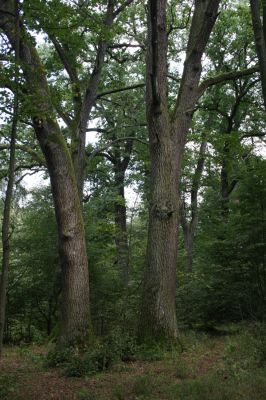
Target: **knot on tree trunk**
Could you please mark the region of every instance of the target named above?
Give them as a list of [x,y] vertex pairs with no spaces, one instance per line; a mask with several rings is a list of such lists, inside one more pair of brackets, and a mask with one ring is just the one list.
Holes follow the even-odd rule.
[[160,205],[157,204],[153,205],[151,210],[155,217],[161,220],[166,220],[170,219],[176,210],[172,207],[173,206],[169,204]]

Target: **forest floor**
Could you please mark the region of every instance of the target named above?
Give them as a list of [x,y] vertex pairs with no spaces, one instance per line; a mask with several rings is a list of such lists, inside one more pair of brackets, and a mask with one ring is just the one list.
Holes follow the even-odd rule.
[[250,333],[244,332],[221,336],[212,336],[191,332],[181,336],[185,351],[174,350],[163,355],[159,361],[152,360],[152,352],[148,360],[114,364],[110,369],[90,377],[80,378],[71,378],[64,376],[63,370],[45,367],[44,359],[46,348],[38,346],[6,347],[0,365],[0,400],[7,400],[149,400],[266,400],[266,364],[264,359],[265,353],[260,347],[265,341],[255,338]]

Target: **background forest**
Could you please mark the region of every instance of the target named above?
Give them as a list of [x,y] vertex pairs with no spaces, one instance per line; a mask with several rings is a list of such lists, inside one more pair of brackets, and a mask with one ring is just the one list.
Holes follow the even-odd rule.
[[[180,361],[176,378],[184,380],[167,392],[169,383],[160,381],[163,395],[155,384],[156,369],[145,370],[130,394],[119,384],[112,394],[80,389],[76,397],[56,397],[60,399],[224,399],[265,399],[266,337],[266,159],[265,135],[266,73],[266,8],[263,1],[228,0],[164,1],[126,0],[122,1],[0,0],[0,29],[1,38],[0,71],[1,112],[0,129],[2,246],[1,253],[3,259],[0,289],[0,338],[8,349],[17,344],[23,349],[48,347],[49,352],[25,350],[27,356],[52,367],[62,367],[68,376],[82,376],[108,369],[117,360],[125,362],[153,362],[164,359],[168,366],[188,350],[192,352]],[[30,394],[12,396],[13,381],[0,372],[0,398],[31,399]],[[195,359],[212,350],[217,356],[195,376]],[[244,383],[248,375],[255,384],[254,392],[248,392]],[[203,374],[216,364],[220,365],[214,378]],[[229,365],[221,357],[230,358]]]

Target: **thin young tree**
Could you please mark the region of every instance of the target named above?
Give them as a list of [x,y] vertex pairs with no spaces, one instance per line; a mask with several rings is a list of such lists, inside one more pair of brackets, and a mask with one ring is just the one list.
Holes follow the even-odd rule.
[[[186,251],[186,271],[190,274],[193,270],[193,257],[194,241],[197,227],[198,223],[198,200],[201,180],[203,172],[207,149],[207,141],[203,136],[200,146],[196,167],[194,171],[191,184],[190,195],[190,203],[189,208],[186,204],[185,199],[182,199],[180,203],[180,224],[183,231],[185,251]],[[190,218],[186,215],[188,207],[189,209]]]

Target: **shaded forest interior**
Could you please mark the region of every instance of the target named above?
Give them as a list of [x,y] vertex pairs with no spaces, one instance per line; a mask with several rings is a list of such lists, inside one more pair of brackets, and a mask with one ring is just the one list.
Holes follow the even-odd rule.
[[266,6],[263,0],[147,0],[68,1],[64,0],[0,0],[0,112],[0,176],[2,233],[0,291],[0,399],[42,399],[187,400],[266,399],[266,159],[265,133],[266,125]]

